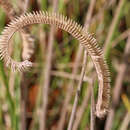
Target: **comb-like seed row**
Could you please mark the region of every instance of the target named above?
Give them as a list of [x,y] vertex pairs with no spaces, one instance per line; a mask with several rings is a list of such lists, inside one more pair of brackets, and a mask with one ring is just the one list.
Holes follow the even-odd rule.
[[0,55],[1,59],[4,59],[4,61],[7,66],[11,66],[11,69],[15,70],[22,71],[26,69],[31,66],[32,66],[32,63],[27,60],[22,62],[17,62],[12,59],[9,55],[8,51],[9,41],[15,32],[19,30],[28,25],[40,23],[53,25],[66,31],[71,34],[74,38],[78,39],[79,41],[87,50],[92,59],[93,62],[95,66],[98,77],[99,83],[98,99],[96,107],[96,115],[100,118],[104,116],[107,113],[109,104],[110,96],[110,76],[108,68],[106,63],[104,60],[103,56],[103,52],[99,47],[95,38],[92,37],[94,36],[90,34],[85,30],[87,29],[83,28],[75,22],[70,19],[68,19],[62,15],[54,13],[43,12],[39,11],[41,12],[36,12],[25,14],[13,20],[4,30],[0,38]]

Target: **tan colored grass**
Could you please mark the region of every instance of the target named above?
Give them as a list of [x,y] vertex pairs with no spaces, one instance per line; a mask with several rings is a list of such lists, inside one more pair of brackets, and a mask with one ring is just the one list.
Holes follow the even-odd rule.
[[32,63],[30,61],[26,60],[22,62],[17,62],[12,59],[9,55],[8,50],[9,41],[15,32],[23,28],[28,25],[41,23],[53,25],[66,31],[71,34],[74,38],[78,39],[81,44],[86,49],[87,49],[88,54],[90,55],[95,66],[97,72],[99,83],[98,99],[96,107],[96,114],[98,117],[102,117],[107,113],[109,104],[110,94],[110,76],[108,68],[106,63],[103,57],[103,52],[99,47],[96,40],[92,35],[87,32],[85,28],[83,28],[78,24],[72,20],[70,19],[68,19],[62,15],[54,13],[42,12],[36,12],[32,13],[29,13],[25,15],[20,16],[20,17],[13,20],[4,30],[0,39],[0,56],[2,60],[3,58],[6,65],[11,67],[14,70],[22,71],[26,69],[31,66],[32,66]]

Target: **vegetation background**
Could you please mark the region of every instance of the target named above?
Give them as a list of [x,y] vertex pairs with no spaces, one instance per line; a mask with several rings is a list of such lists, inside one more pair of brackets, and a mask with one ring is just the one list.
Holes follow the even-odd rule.
[[[47,130],[58,130],[67,129],[77,87],[80,80],[80,75],[83,64],[83,55],[84,49],[79,45],[78,41],[67,33],[61,30],[48,25],[42,25],[32,25],[26,28],[26,33],[17,32],[13,37],[11,41],[10,54],[15,60],[20,61],[28,58],[35,64],[29,71],[20,73],[18,72],[13,72],[0,61],[0,130],[42,130],[42,126],[44,123]],[[76,114],[73,125],[73,130],[87,130],[91,129],[100,130],[130,130],[130,1],[128,0],[0,0],[0,34],[6,25],[15,17],[26,12],[39,11],[39,10],[48,11],[53,11],[58,12],[72,19],[88,29],[88,31],[94,35],[104,52],[104,56],[108,63],[111,74],[111,99],[110,110],[106,117],[102,119],[96,118],[91,112],[94,107],[94,99],[96,103],[98,88],[98,81],[94,66],[89,56],[87,56],[86,71],[82,83],[82,87]],[[47,102],[47,109],[43,108],[42,102],[45,98]],[[46,115],[43,121],[43,114]],[[91,96],[94,92],[94,98]],[[42,88],[49,88],[47,90]],[[94,118],[95,117],[95,120],[90,120]]]

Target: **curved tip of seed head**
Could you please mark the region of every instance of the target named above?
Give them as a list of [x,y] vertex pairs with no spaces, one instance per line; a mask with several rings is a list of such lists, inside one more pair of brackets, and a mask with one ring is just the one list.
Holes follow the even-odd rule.
[[104,109],[99,111],[97,110],[95,113],[95,115],[99,118],[101,119],[104,118],[107,113],[108,112]]
[[24,62],[23,60],[23,65],[24,63],[26,67],[32,67],[32,62],[31,62],[27,60],[25,60]]
[[12,62],[11,64],[11,68],[15,73],[16,70],[20,72],[22,72],[29,69],[31,66],[32,68],[32,62],[31,62],[27,60],[26,60],[22,62]]

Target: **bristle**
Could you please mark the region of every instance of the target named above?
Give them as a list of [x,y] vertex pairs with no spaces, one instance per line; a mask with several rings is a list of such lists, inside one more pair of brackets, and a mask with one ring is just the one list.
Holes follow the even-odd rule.
[[23,71],[29,67],[32,66],[32,63],[28,61],[18,62],[14,61],[9,55],[8,50],[8,42],[14,33],[24,27],[28,25],[40,23],[54,25],[66,31],[79,40],[82,45],[87,49],[89,55],[90,55],[95,66],[98,77],[99,83],[99,96],[97,103],[96,112],[98,117],[102,117],[106,114],[109,104],[110,97],[109,99],[110,91],[110,75],[107,64],[103,57],[103,53],[102,49],[100,49],[99,45],[98,45],[96,40],[93,36],[93,35],[87,32],[86,28],[83,28],[78,24],[72,20],[70,19],[68,19],[62,15],[54,13],[43,12],[39,11],[41,12],[36,12],[24,14],[18,18],[14,19],[3,32],[1,37],[0,38],[0,55],[1,59],[4,59],[5,63],[6,64],[12,68],[14,70]]

